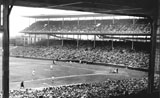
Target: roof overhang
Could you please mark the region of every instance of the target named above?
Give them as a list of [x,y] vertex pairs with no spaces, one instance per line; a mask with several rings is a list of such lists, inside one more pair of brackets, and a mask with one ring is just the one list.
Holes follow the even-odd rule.
[[32,18],[38,18],[36,19],[41,18],[39,19],[48,18],[71,18],[84,17],[97,17],[110,16],[115,16],[117,15],[103,14],[98,14],[94,13],[96,14],[84,14],[70,15],[39,15],[29,16],[25,16],[23,17]]
[[13,5],[19,6],[34,7],[39,7],[55,9],[62,9],[69,10],[84,11],[91,12],[113,14],[125,15],[138,16],[148,16],[153,17],[151,16],[155,13],[156,7],[154,7],[158,5],[158,1],[156,0],[10,0],[10,4]]

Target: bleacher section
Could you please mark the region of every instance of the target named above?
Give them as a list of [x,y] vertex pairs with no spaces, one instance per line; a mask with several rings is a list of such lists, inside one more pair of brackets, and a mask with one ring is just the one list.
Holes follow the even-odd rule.
[[[145,48],[147,44],[143,43],[135,43],[135,50],[132,50],[131,47],[130,43],[119,42],[115,42],[114,44],[114,48],[112,51],[111,46],[111,42],[103,41],[105,42],[97,42],[97,44],[96,48],[93,48],[92,46],[93,42],[91,41],[81,41],[78,49],[76,46],[76,41],[70,40],[65,40],[64,42],[64,46],[61,46],[60,41],[56,40],[57,41],[51,40],[49,41],[53,43],[53,44],[50,43],[50,47],[42,46],[34,46],[18,47],[12,50],[11,53],[12,56],[19,56],[35,58],[44,58],[62,60],[79,60],[97,63],[105,63],[118,65],[136,68],[142,68],[147,69],[149,65],[149,54]],[[58,44],[59,42],[59,45],[55,45],[56,43]]]

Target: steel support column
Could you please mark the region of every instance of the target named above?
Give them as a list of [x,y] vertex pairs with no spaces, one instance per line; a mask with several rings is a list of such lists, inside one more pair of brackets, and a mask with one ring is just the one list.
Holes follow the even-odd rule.
[[64,43],[63,36],[62,34],[61,37],[62,43],[61,44],[63,48]]
[[96,46],[96,35],[94,35],[94,49]]
[[29,33],[28,44],[31,44],[31,35]]
[[131,48],[133,51],[134,47],[134,43],[132,39],[132,48]]
[[157,0],[153,1],[153,2],[155,6],[155,9],[154,9],[152,18],[150,18],[151,28],[151,39],[150,44],[151,42],[150,49],[150,54],[149,65],[148,80],[148,93],[151,94],[153,92],[154,88],[154,78],[155,64],[155,55],[156,51],[155,53],[156,49],[156,41],[157,31],[157,27],[158,13],[159,4],[159,0]]
[[26,46],[26,41],[25,43],[26,38],[27,37],[23,36],[23,46]]
[[112,39],[111,44],[111,49],[114,49],[114,43]]
[[36,35],[35,33],[34,39],[34,43],[36,46]]
[[156,33],[157,29],[157,19],[153,18],[155,19],[151,20],[151,40],[150,44],[151,42],[150,49],[150,58],[149,65],[148,80],[148,93],[152,94],[151,93],[153,92],[154,86],[154,72],[155,68],[154,70],[155,66],[155,57],[156,43],[156,35],[157,31]]
[[[159,6],[160,0],[157,0],[159,2],[156,4],[158,7],[157,7],[157,16],[159,16],[157,17],[157,25],[159,25],[157,26],[157,39],[156,39],[157,40],[157,47],[156,48],[157,48],[157,55],[156,55],[157,58],[156,60],[157,60],[157,64],[156,65],[157,67],[156,66],[157,70],[159,72],[159,76],[160,76],[160,35],[159,35],[160,34],[160,6]],[[159,85],[159,97],[160,97],[160,85]],[[160,78],[159,78],[159,84],[160,84]],[[159,35],[159,36],[158,35]]]
[[9,98],[9,16],[11,9],[10,7],[9,9],[9,0],[3,0],[3,43],[2,48],[3,46],[2,61],[2,97],[5,98]]
[[49,47],[49,39],[50,35],[48,33],[47,40],[47,47]]
[[77,35],[77,48],[79,48],[79,35]]

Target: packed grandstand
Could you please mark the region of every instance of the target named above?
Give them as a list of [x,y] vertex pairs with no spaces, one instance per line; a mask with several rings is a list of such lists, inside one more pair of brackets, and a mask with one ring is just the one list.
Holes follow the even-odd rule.
[[73,20],[59,21],[38,21],[32,24],[27,28],[22,31],[25,32],[38,32],[42,31],[51,32],[59,32],[64,33],[68,32],[81,33],[95,33],[93,32],[100,33],[124,33],[129,34],[127,33],[134,34],[146,34],[150,33],[150,25],[148,20],[146,19],[142,19],[140,20],[136,19],[133,23],[133,19],[123,19],[119,20],[114,20],[114,23],[113,20],[96,20],[96,23],[95,20],[81,20],[77,21]]
[[76,46],[75,41],[66,40],[63,47],[62,45],[61,47],[61,41],[57,40],[50,40],[57,43],[59,43],[59,45],[52,45],[48,47],[44,46],[25,46],[27,47],[20,46],[14,49],[12,49],[11,55],[14,56],[18,56],[36,58],[45,58],[57,60],[78,60],[91,62],[96,63],[102,63],[119,65],[128,67],[141,68],[148,69],[149,63],[149,52],[144,50],[140,50],[140,46],[142,48],[148,46],[143,44],[146,44],[144,43],[137,43],[137,48],[136,46],[134,50],[131,49],[131,46],[126,46],[131,43],[119,42],[115,42],[114,45],[115,45],[114,49],[111,49],[111,42],[97,42],[98,46],[97,44],[96,48],[93,48],[92,43],[94,42],[88,41],[84,41],[80,43],[83,44],[78,47],[80,48],[76,48]]
[[[132,78],[131,79],[119,80],[112,80],[108,79],[107,81],[98,83],[91,83],[89,84],[85,83],[74,85],[64,86],[56,87],[52,87],[40,89],[32,90],[34,89],[18,90],[14,90],[10,91],[10,97],[13,98],[136,98],[141,98],[140,95],[144,96],[146,94],[147,86],[147,79],[145,78],[140,79]],[[160,77],[155,77],[156,81],[154,85],[155,86],[155,90],[158,90],[158,78]],[[137,94],[140,96],[135,96]],[[156,97],[155,94],[154,97]],[[148,96],[147,96],[145,97],[150,97]]]
[[[61,44],[61,40],[50,39],[50,46],[46,46],[46,40],[25,46],[18,46],[10,51],[10,56],[22,57],[37,58],[46,59],[61,60],[78,61],[94,63],[100,63],[121,66],[142,69],[148,69],[149,65],[149,49],[144,47],[149,47],[150,44],[147,42],[135,42],[133,50],[131,47],[131,41],[123,42],[114,42],[114,49],[111,45],[111,41],[96,41],[96,47],[93,47],[93,41],[89,40],[83,40],[79,41],[79,47],[76,46],[76,40],[71,40],[65,39],[63,47]],[[126,79],[122,80],[118,80],[108,79],[107,81],[96,83],[85,83],[66,86],[44,88],[39,90],[27,89],[23,91],[19,90],[14,90],[10,91],[10,97],[13,98],[112,98],[117,96],[123,98],[126,96],[140,94],[146,94],[147,87],[148,83],[147,84],[148,79],[145,77],[139,79],[135,78]],[[96,20],[96,24],[94,20],[87,20],[75,21],[38,21],[30,25],[30,26],[23,30],[23,32],[30,32],[28,33],[35,32],[52,32],[52,33],[56,32],[66,33],[64,32],[79,33],[92,33],[96,32],[101,33],[112,33],[131,34],[129,33],[138,34],[150,34],[150,25],[148,21],[144,19],[139,20],[137,19],[133,24],[133,21],[129,19],[123,19],[121,20],[114,20],[114,25],[112,20]],[[157,90],[159,85],[158,82],[158,76],[156,76],[155,79],[156,80],[154,85]]]

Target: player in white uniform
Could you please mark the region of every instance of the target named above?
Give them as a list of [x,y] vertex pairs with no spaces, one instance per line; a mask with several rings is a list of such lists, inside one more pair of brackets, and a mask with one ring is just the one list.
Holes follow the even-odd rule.
[[53,69],[53,65],[50,65],[50,69],[52,70]]
[[80,59],[79,61],[80,65],[82,62]]
[[33,77],[32,81],[34,79],[35,75],[35,69],[33,69],[32,72],[32,79]]
[[33,77],[35,74],[35,70],[33,68],[32,75]]
[[52,83],[54,83],[54,81],[55,77],[53,76],[50,78],[52,79]]

